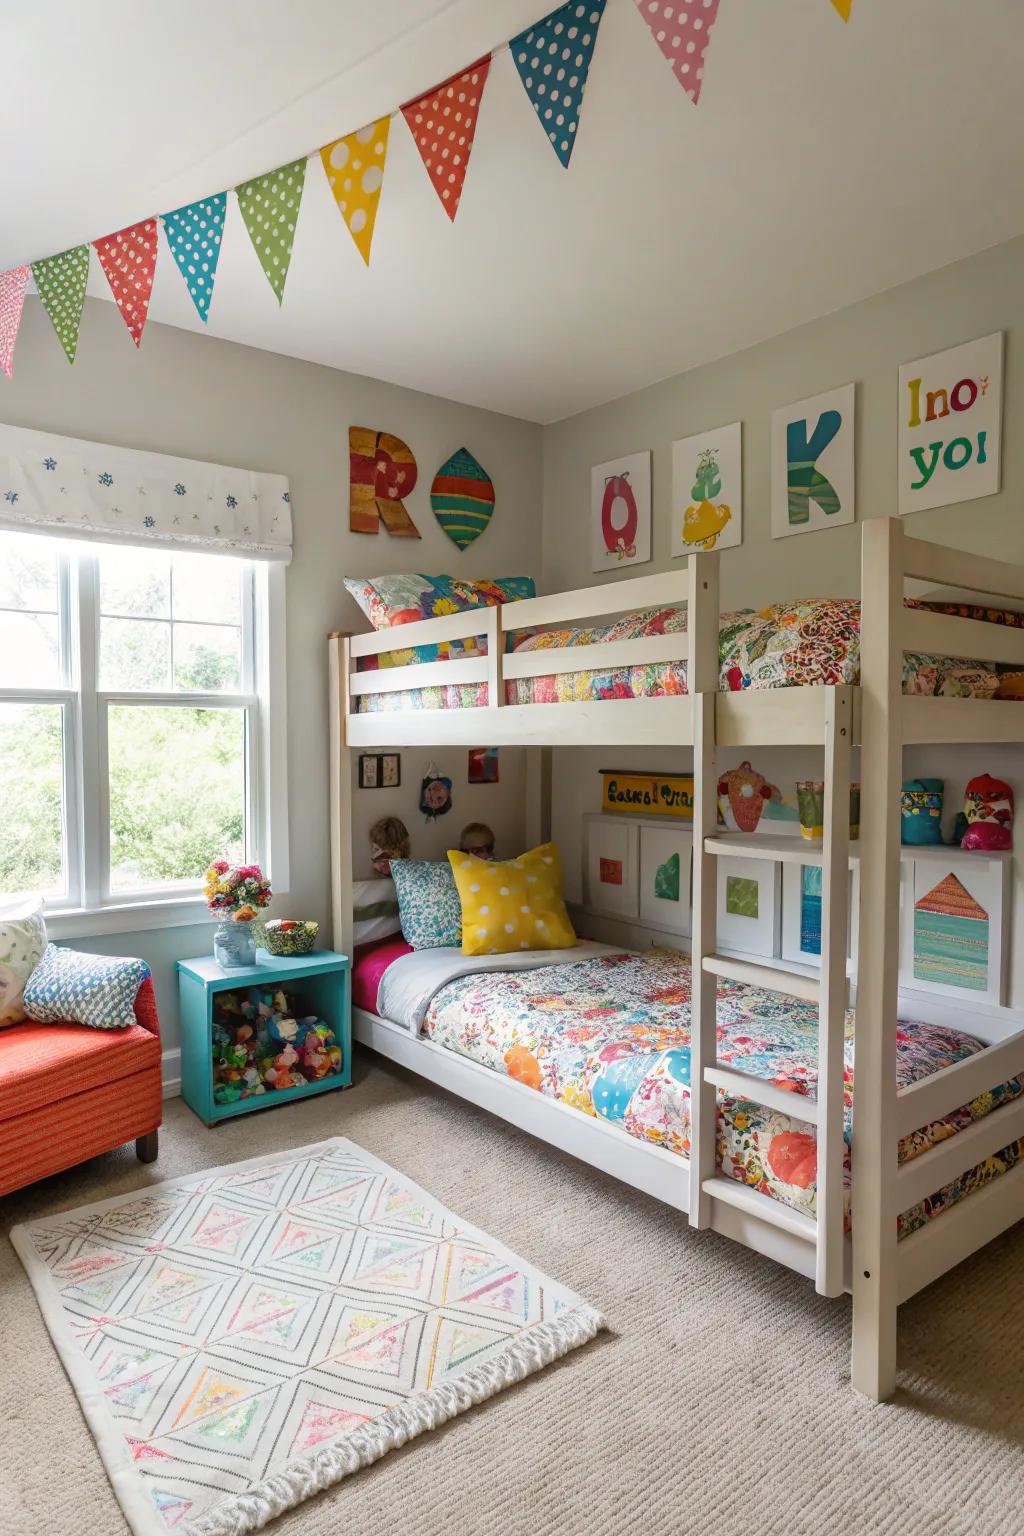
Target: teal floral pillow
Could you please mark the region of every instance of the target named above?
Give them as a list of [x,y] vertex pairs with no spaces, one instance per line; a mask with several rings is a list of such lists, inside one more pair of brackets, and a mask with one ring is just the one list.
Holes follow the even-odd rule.
[[406,941],[414,949],[462,946],[461,905],[450,864],[425,861],[396,859],[391,862],[391,875],[397,895],[402,932]]

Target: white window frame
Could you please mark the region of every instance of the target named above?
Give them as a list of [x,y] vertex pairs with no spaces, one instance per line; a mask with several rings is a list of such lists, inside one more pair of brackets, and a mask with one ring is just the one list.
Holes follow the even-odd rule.
[[217,693],[99,690],[98,668],[100,650],[99,557],[96,548],[51,538],[57,558],[62,684],[55,688],[0,688],[0,702],[59,703],[63,713],[63,829],[67,894],[46,900],[45,911],[48,933],[58,939],[211,921],[199,882],[185,890],[154,889],[125,893],[109,889],[109,785],[106,753],[108,712],[112,706],[163,707],[237,709],[245,713],[246,859],[260,863],[272,882],[276,896],[287,896],[289,883],[285,629],[285,571],[282,563],[247,562],[242,606],[243,674],[240,693]]

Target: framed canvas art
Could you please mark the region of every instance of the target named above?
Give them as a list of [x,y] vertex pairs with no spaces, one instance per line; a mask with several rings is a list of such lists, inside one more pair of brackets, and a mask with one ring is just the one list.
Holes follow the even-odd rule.
[[771,530],[775,539],[852,523],[855,515],[855,384],[851,384],[776,410],[772,417]]
[[591,527],[592,569],[596,571],[615,570],[622,566],[646,563],[651,559],[651,453],[646,451],[615,459],[593,467],[591,471]]
[[903,860],[904,885],[901,915],[900,985],[907,988],[1002,1005],[1005,1001],[1008,950],[1007,933],[1012,856],[936,849],[934,854]]
[[779,945],[779,902],[780,864],[773,860],[730,857],[719,859],[717,910],[717,940],[719,948],[756,956],[775,957]]
[[[820,865],[787,863],[782,868],[781,954],[782,960],[816,966],[820,966],[822,927],[822,870]],[[859,916],[859,864],[850,871],[848,959],[853,960],[856,954]]]
[[1000,490],[1002,401],[1003,332],[996,333],[902,366],[899,371],[899,514],[986,497]]
[[664,826],[641,825],[640,835],[639,914],[641,922],[674,934],[689,935],[692,930],[692,864],[693,836],[691,832],[669,824]]
[[670,553],[672,557],[687,556],[692,550],[733,548],[742,542],[742,423],[737,423],[676,441],[672,448],[672,501]]

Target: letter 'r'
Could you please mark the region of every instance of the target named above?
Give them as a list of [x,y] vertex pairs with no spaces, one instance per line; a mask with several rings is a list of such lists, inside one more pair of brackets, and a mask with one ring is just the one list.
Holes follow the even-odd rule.
[[787,424],[787,462],[788,518],[791,525],[806,524],[810,517],[810,504],[813,500],[827,516],[841,510],[840,498],[832,484],[816,467],[817,461],[836,437],[842,425],[842,418],[839,411],[832,409],[822,413],[812,433],[808,436],[808,424],[806,418]]

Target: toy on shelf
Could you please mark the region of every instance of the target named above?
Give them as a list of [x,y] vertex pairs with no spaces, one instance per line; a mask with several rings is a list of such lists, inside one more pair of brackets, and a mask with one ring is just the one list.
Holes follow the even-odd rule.
[[219,991],[214,998],[212,1035],[214,1099],[217,1104],[231,1104],[250,1097],[298,1087],[342,1072],[342,1052],[329,1025],[315,1015],[300,1016],[299,998],[287,996],[282,989],[252,987],[239,992]]
[[928,778],[906,780],[901,789],[901,842],[907,846],[941,845],[943,841],[941,823],[944,794],[944,783],[942,779]]
[[1014,798],[1012,789],[1007,782],[986,774],[970,779],[965,788],[964,816],[968,826],[960,842],[963,850],[993,852],[1008,850],[1012,847],[1012,825],[1014,813]]

